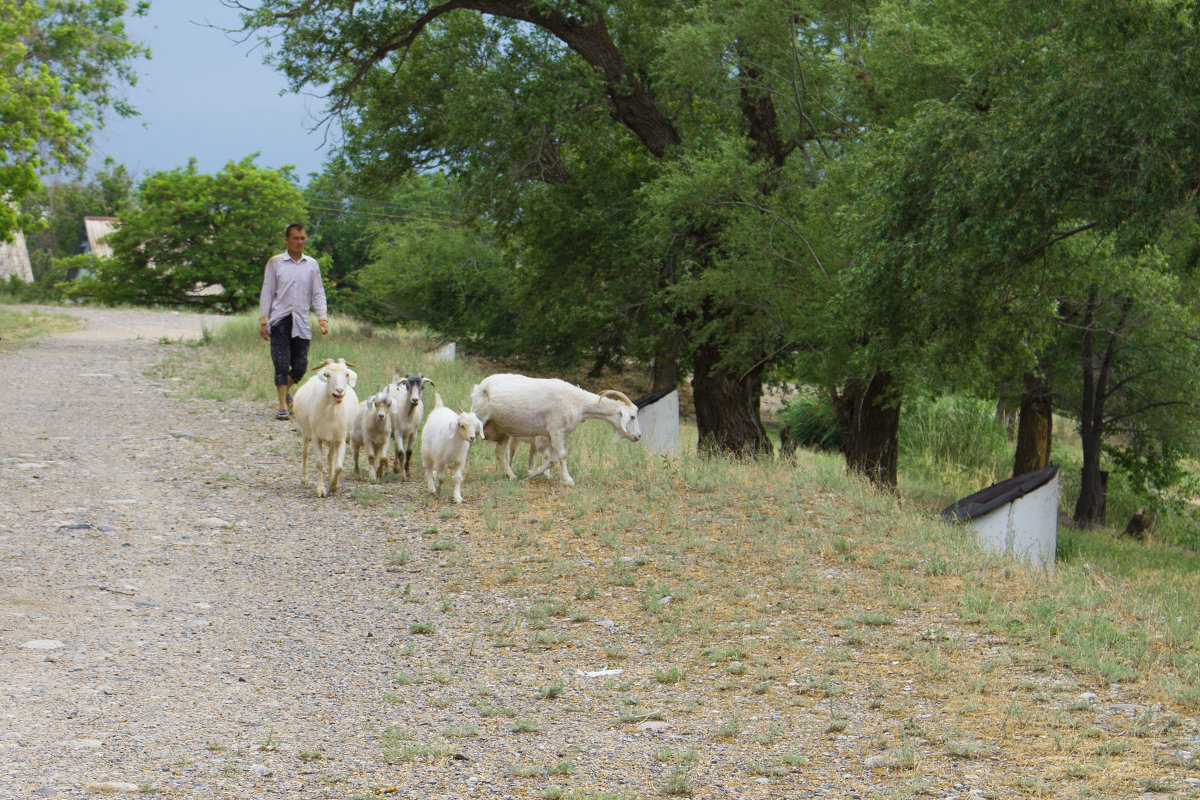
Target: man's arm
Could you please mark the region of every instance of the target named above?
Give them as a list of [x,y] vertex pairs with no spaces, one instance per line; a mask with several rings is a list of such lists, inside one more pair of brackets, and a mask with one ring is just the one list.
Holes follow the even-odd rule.
[[260,294],[259,316],[260,328],[260,337],[269,341],[269,316],[276,289],[276,275],[274,267],[274,258],[268,260],[264,272],[263,284]]
[[315,263],[312,275],[313,286],[312,287],[312,305],[318,316],[318,325],[319,329],[322,334],[327,334],[329,330],[329,325],[327,317],[327,301],[319,268]]

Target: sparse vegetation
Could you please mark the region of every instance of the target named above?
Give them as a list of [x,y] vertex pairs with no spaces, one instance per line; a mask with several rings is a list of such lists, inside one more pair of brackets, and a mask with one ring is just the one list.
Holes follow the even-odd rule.
[[[685,425],[683,454],[659,460],[585,425],[576,432],[570,450],[577,485],[568,491],[550,480],[508,482],[497,474],[489,447],[472,450],[466,473],[482,500],[448,509],[423,497],[414,483],[384,482],[377,487],[383,508],[401,497],[421,536],[380,554],[380,565],[433,564],[396,585],[391,595],[415,607],[409,633],[434,633],[465,613],[478,613],[480,598],[502,598],[476,626],[469,652],[433,636],[404,650],[383,703],[454,709],[477,654],[534,667],[511,688],[489,679],[495,691],[470,701],[474,721],[440,728],[432,741],[385,736],[384,757],[392,762],[447,758],[454,740],[542,731],[563,723],[634,726],[653,721],[681,731],[680,718],[703,722],[703,732],[653,754],[667,769],[650,790],[682,796],[700,785],[712,748],[754,752],[737,769],[773,781],[793,781],[799,765],[821,761],[811,753],[769,752],[804,731],[874,742],[874,769],[901,792],[922,793],[927,777],[958,762],[992,763],[992,754],[1018,747],[1024,763],[1085,754],[1098,761],[1158,764],[1153,727],[1138,723],[1146,733],[1114,738],[1095,726],[1101,703],[1078,699],[1086,686],[1115,684],[1166,699],[1186,715],[1200,705],[1200,661],[1193,557],[1153,545],[1113,541],[1111,533],[1063,530],[1057,569],[1052,575],[980,551],[968,530],[934,521],[935,512],[955,497],[929,468],[914,483],[901,474],[902,504],[848,477],[839,458],[799,450],[794,462],[704,459],[693,455],[694,429]],[[1003,782],[1008,793],[1054,792],[1053,779],[1101,796],[1125,791],[1111,770],[1081,764],[1033,776],[1012,770]],[[343,340],[320,344],[360,360],[359,373],[388,369],[404,337],[363,337],[347,324]],[[459,402],[479,375],[466,362],[426,366],[415,348],[401,358],[435,376],[444,399]],[[513,770],[536,780],[552,774],[590,780],[585,771],[526,763]],[[585,789],[551,785],[541,796],[601,797]],[[807,724],[779,719],[778,708],[821,712]],[[564,661],[600,675],[560,680]],[[404,691],[412,684],[446,686],[439,696]],[[920,718],[929,703],[949,715]],[[230,334],[217,330],[214,349]],[[980,658],[980,641],[994,642]]]

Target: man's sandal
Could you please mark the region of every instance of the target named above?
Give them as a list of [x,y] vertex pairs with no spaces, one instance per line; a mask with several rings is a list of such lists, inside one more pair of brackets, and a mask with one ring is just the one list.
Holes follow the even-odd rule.
[[278,410],[275,416],[275,420],[286,421],[290,421],[290,414],[288,410]]

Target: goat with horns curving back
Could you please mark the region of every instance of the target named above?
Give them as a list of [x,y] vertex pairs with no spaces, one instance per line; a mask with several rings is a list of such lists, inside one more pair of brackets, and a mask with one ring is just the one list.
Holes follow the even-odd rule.
[[560,467],[563,484],[574,485],[566,464],[565,438],[583,421],[590,419],[602,420],[615,428],[614,442],[623,439],[638,441],[641,436],[636,405],[624,394],[615,390],[606,390],[597,394],[558,379],[534,378],[516,374],[492,374],[472,389],[472,412],[483,422],[485,439],[496,443],[495,456],[510,479],[517,478],[509,463],[508,442],[513,438],[530,440],[546,457],[546,463],[528,473],[531,478],[547,472],[556,462]]

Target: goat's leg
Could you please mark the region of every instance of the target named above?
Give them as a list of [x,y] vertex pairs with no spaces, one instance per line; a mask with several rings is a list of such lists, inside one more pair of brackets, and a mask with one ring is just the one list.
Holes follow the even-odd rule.
[[412,453],[412,447],[410,445],[406,447],[404,454],[404,479],[407,480],[411,473]]
[[459,464],[454,472],[452,476],[453,482],[453,502],[458,503],[463,503],[461,488],[463,477],[463,465]]
[[[356,476],[360,475],[359,458],[360,450],[358,444],[352,444],[352,450],[354,466],[354,473]],[[368,457],[369,465],[373,461],[368,453]]]
[[302,441],[302,484],[307,482],[308,461],[309,453],[309,446],[310,440],[305,436]]
[[321,441],[319,439],[314,440],[315,448],[315,456],[314,460],[317,468],[317,497],[325,497],[327,493],[325,483],[325,472],[327,460],[327,456],[323,449]]
[[558,451],[554,444],[555,440],[552,435],[550,438],[542,437],[535,438],[535,442],[541,442],[542,446],[539,449],[546,461],[536,469],[530,471],[528,475],[530,479],[537,477],[547,472],[556,462],[556,454]]
[[438,491],[437,470],[426,468],[427,485],[431,494],[437,495]]
[[559,465],[561,473],[562,482],[566,485],[574,485],[574,480],[568,473],[565,446],[565,436],[561,434],[551,434],[549,442],[550,457],[545,465],[539,469],[539,474],[549,469],[552,463],[556,461]]
[[386,440],[380,452],[376,452],[375,463],[375,479],[377,483],[382,480],[382,476],[386,473],[389,459]]
[[512,470],[508,459],[509,453],[508,449],[509,443],[509,439],[505,439],[495,444],[495,458],[498,461],[507,477],[512,480],[516,480],[517,476]]
[[330,472],[331,476],[330,481],[329,494],[334,494],[337,490],[339,478],[343,470],[345,457],[346,445],[344,439],[335,446],[331,446],[330,453]]

